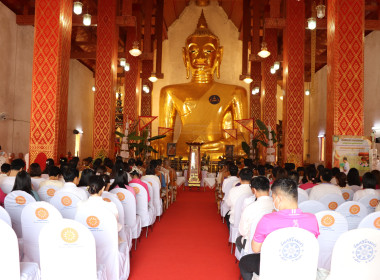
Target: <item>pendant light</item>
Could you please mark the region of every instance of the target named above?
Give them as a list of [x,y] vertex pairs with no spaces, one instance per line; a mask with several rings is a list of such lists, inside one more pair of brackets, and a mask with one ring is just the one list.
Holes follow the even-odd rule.
[[75,1],[73,5],[73,12],[77,15],[83,14],[82,13],[83,4],[79,1]]
[[86,26],[90,26],[91,24],[91,15],[87,13],[83,15],[83,24]]
[[129,50],[129,52],[132,56],[136,57],[142,54],[141,50],[139,49],[139,45],[138,41],[134,41],[133,46],[131,50]]

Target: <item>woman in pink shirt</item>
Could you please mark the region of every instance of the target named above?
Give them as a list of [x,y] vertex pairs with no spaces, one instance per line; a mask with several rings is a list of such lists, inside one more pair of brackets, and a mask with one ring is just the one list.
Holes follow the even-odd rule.
[[136,199],[136,195],[134,190],[132,187],[128,186],[128,178],[127,173],[120,169],[121,170],[116,171],[113,183],[111,185],[108,191],[110,191],[115,188],[124,188],[131,192],[134,196]]
[[307,178],[307,182],[299,186],[300,189],[306,190],[311,188],[318,184],[316,184],[316,178],[317,172],[315,168],[307,167],[305,177]]
[[150,199],[149,190],[147,184],[143,182],[140,180],[142,173],[136,166],[133,166],[131,171],[129,173],[132,178],[132,180],[128,183],[136,183],[142,186],[146,189],[148,198],[148,202],[149,202],[151,198]]

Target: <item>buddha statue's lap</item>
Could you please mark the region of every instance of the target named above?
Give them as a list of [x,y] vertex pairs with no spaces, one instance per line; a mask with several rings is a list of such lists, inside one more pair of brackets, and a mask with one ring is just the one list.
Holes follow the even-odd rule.
[[223,48],[219,44],[219,40],[208,28],[202,11],[196,31],[186,39],[186,46],[183,50],[183,57],[187,72],[188,79],[191,71],[192,79],[190,83],[165,86],[161,91],[160,100],[160,126],[173,128],[176,115],[179,115],[182,123],[181,133],[177,142],[177,154],[186,154],[187,146],[186,142],[203,142],[202,151],[210,153],[224,153],[225,145],[231,145],[240,146],[242,139],[225,138],[225,134],[222,129],[230,129],[234,128],[234,120],[247,118],[247,95],[246,91],[243,87],[218,83],[213,81],[214,71],[219,79],[220,73],[220,65],[223,52]]

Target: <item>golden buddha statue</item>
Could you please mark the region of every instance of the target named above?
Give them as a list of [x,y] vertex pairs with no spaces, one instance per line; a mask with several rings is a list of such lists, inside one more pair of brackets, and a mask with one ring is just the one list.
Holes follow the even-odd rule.
[[[247,118],[248,104],[246,91],[243,87],[215,82],[213,78],[215,72],[218,79],[220,76],[220,67],[224,50],[220,45],[219,38],[208,29],[206,20],[202,11],[195,32],[186,39],[186,45],[183,49],[183,58],[186,68],[187,78],[191,77],[190,83],[170,85],[162,88],[160,95],[160,106],[159,121],[161,127],[174,128],[175,119],[178,114],[182,123],[181,131],[177,143],[177,155],[187,156],[188,147],[186,142],[193,142],[204,143],[201,151],[209,154],[214,158],[223,154],[225,150],[225,145],[235,145],[235,151],[241,151],[241,132],[236,140],[225,133],[222,129],[231,129],[237,127],[234,120]],[[166,138],[166,143],[172,140]],[[238,126],[238,132],[242,130]]]

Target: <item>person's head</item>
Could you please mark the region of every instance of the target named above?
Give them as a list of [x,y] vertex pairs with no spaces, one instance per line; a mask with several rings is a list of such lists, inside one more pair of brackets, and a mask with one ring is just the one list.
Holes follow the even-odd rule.
[[338,177],[336,176],[340,173],[340,169],[338,167],[334,167],[333,169],[332,167],[332,176],[334,177]]
[[45,168],[43,172],[41,173],[46,174],[48,174],[49,170],[49,168],[50,168],[56,165],[55,164],[55,163],[53,159],[52,158],[48,158],[46,161],[45,166]]
[[376,177],[377,185],[380,186],[380,171],[375,169],[376,170],[372,170],[371,173]]
[[105,183],[101,176],[93,175],[89,177],[88,182],[88,191],[90,194],[91,195],[97,195],[101,196],[105,188]]
[[96,175],[102,175],[106,173],[107,172],[107,168],[103,165],[99,165],[101,166],[98,166],[95,172],[96,172]]
[[68,159],[65,157],[61,157],[59,161],[60,165],[65,164],[69,163],[68,162]]
[[239,177],[241,181],[241,183],[244,183],[249,184],[250,180],[251,181],[253,174],[252,170],[248,168],[244,168],[242,169],[241,169],[239,173]]
[[321,164],[317,166],[317,170],[320,174],[322,172],[325,167],[323,166],[325,165],[321,165]]
[[1,173],[4,174],[9,175],[11,169],[11,165],[7,163],[5,163],[1,165]]
[[141,177],[142,173],[137,167],[138,166],[133,166],[130,172],[128,173],[133,177],[131,178],[135,178],[139,179]]
[[238,166],[234,164],[230,164],[232,165],[229,165],[229,172],[231,176],[237,176],[238,174]]
[[91,176],[95,175],[95,172],[91,169],[84,169],[81,174],[80,180],[78,184],[78,186],[89,186],[89,180]]
[[332,173],[330,169],[326,168],[325,168],[321,171],[320,176],[320,180],[324,183],[330,183],[330,182],[332,178]]
[[285,169],[280,167],[277,167],[273,169],[273,175],[275,179],[276,180],[280,179],[287,178],[288,174],[286,170]]
[[74,157],[70,160],[69,165],[71,168],[77,168],[79,161],[79,157]]
[[259,165],[257,169],[258,170],[258,174],[261,176],[265,176],[265,166],[263,165]]
[[346,163],[347,161],[347,157],[343,157],[343,162]]
[[375,175],[370,172],[366,172],[363,176],[363,180],[362,181],[364,190],[365,189],[375,189],[377,183]]
[[139,159],[137,159],[135,163],[137,165],[135,166],[142,167],[143,165],[143,161]]
[[111,159],[109,158],[105,158],[104,161],[104,166],[110,169],[114,168],[113,167],[113,163]]
[[163,162],[162,161],[161,159],[157,159],[156,161],[158,166],[161,167]]
[[298,176],[304,176],[305,168],[303,167],[297,167],[297,169],[296,169],[298,174],[300,175]]
[[31,178],[29,174],[25,171],[23,170],[19,172],[18,172],[16,176],[14,186],[12,191],[21,190],[19,191],[24,191],[32,195],[32,187]]
[[244,158],[244,165],[249,168],[252,169],[253,161],[253,160],[248,158]]
[[299,176],[298,172],[294,171],[291,171],[288,176],[288,178],[294,180],[297,185],[298,185],[299,181]]
[[147,168],[146,171],[146,175],[155,175],[155,169],[154,165],[150,164]]
[[130,158],[129,160],[128,158],[128,162],[129,166],[134,166],[136,164],[136,160],[134,158]]
[[60,166],[60,171],[62,175],[67,171],[65,170],[68,170],[70,168],[68,164],[66,163],[62,163]]
[[155,169],[158,167],[158,163],[157,160],[151,160],[150,162],[150,166]]
[[291,171],[295,170],[296,167],[294,163],[285,163],[285,169],[289,174],[290,172]]
[[273,204],[275,210],[294,209],[298,207],[298,189],[297,185],[293,180],[286,178],[275,180],[271,188],[272,192]]
[[347,177],[345,173],[344,172],[340,172],[334,177],[337,179],[337,183],[339,187],[343,188],[346,187],[347,183]]
[[71,182],[75,184],[76,185],[78,185],[79,181],[79,171],[76,169],[72,168],[68,168],[63,174],[63,179],[64,177],[65,182]]
[[93,169],[96,170],[102,163],[102,159],[100,158],[96,158],[93,163]]
[[58,179],[59,175],[61,175],[61,171],[59,167],[55,166],[51,166],[48,171],[50,172],[48,174],[50,179]]
[[252,193],[256,195],[256,197],[261,194],[264,195],[269,195],[269,193],[270,183],[268,178],[264,176],[258,176],[252,179],[251,180],[251,185]]
[[306,174],[305,174],[307,178],[308,181],[314,183],[316,183],[317,170],[316,169],[314,166],[308,166],[306,169]]
[[25,166],[25,162],[21,159],[14,159],[11,164],[11,171],[21,171]]
[[349,186],[358,185],[356,186],[361,186],[360,176],[358,170],[355,168],[351,168],[348,173],[347,176],[347,182]]
[[33,163],[30,165],[29,172],[30,176],[33,177],[40,177],[42,172],[41,171],[40,165],[37,163]]
[[170,168],[170,160],[166,158],[165,160],[164,158],[163,165],[165,168]]
[[86,167],[89,167],[92,161],[92,158],[90,157],[88,157],[82,160],[82,165]]
[[117,186],[120,188],[127,188],[124,186],[128,185],[128,178],[127,174],[123,171],[119,171],[115,173],[114,181],[111,185],[109,190],[111,190]]

